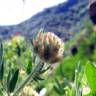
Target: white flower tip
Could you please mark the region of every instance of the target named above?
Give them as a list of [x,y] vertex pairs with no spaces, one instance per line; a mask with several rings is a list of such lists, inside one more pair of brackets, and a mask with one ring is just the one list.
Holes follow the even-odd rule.
[[44,88],[40,91],[39,96],[45,96],[47,91],[47,90],[48,89]]

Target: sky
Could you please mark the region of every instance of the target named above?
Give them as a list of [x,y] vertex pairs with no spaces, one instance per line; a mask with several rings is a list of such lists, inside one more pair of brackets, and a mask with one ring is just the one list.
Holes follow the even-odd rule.
[[65,1],[68,1],[66,0],[0,0],[0,25],[15,25],[20,23],[30,18],[37,13],[45,9],[46,8],[51,7],[55,5],[56,5]]

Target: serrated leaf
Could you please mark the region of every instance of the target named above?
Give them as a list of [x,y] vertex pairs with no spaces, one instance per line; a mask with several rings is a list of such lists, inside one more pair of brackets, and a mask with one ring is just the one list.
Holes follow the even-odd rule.
[[10,93],[14,91],[18,78],[19,73],[19,69],[17,69],[12,76],[9,82],[8,86],[8,90]]
[[85,71],[88,83],[92,91],[92,93],[96,95],[96,67],[90,62],[89,61],[86,67],[86,71]]
[[0,66],[0,81],[4,80],[3,79],[4,69],[4,62],[2,60],[2,64]]

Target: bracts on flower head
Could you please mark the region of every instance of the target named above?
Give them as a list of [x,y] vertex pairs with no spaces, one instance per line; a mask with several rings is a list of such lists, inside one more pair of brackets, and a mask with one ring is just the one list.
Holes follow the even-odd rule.
[[33,47],[34,52],[38,55],[39,55],[40,58],[46,62],[53,63],[57,62],[63,58],[64,50],[64,42],[57,36],[53,33],[51,32],[43,32],[39,31],[39,33],[38,33],[36,38],[32,41]]

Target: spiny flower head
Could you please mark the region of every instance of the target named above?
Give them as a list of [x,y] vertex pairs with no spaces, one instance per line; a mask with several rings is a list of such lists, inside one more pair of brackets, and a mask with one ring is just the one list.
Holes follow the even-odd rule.
[[35,40],[33,40],[33,45],[34,49],[33,47],[35,53],[38,54],[41,59],[47,62],[52,63],[53,63],[57,62],[63,58],[64,50],[64,44],[60,38],[53,33],[51,32],[45,32],[47,33],[43,32],[39,32]]

